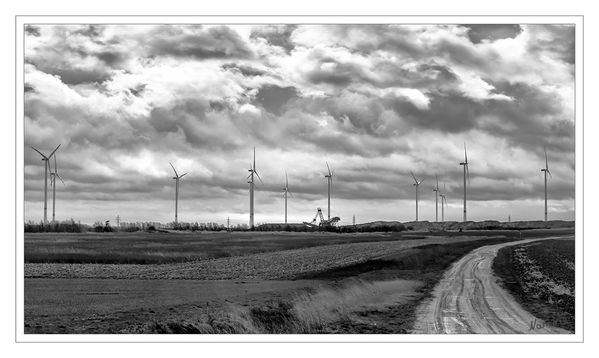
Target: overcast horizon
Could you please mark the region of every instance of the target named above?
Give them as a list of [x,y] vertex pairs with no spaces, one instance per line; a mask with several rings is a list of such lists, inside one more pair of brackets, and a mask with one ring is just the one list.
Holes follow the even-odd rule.
[[[61,25],[29,25],[25,27],[25,125],[24,152],[25,220],[42,221],[44,165],[31,145],[48,154],[58,145],[58,170],[65,183],[56,185],[56,219],[75,219],[88,224],[106,220],[173,222],[175,183],[169,161],[180,173],[189,172],[180,182],[179,222],[188,222],[249,223],[248,169],[256,146],[256,168],[264,183],[255,186],[255,223],[283,222],[285,170],[289,176],[289,222],[311,221],[320,206],[326,216],[327,197],[326,160],[334,170],[331,215],[341,217],[340,225],[350,224],[354,214],[358,223],[379,220],[414,221],[415,195],[411,171],[424,180],[420,187],[419,220],[435,221],[435,174],[447,193],[446,221],[462,221],[464,142],[468,149],[470,180],[468,187],[468,220],[543,220],[543,172],[546,148],[552,177],[548,179],[549,220],[574,220],[575,169],[574,26],[544,25]],[[48,216],[51,220],[52,201],[49,187]]]

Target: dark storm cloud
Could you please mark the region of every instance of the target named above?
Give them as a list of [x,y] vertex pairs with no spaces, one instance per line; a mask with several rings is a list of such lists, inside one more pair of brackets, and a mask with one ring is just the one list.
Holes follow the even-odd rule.
[[296,87],[282,87],[271,85],[267,85],[260,88],[256,96],[256,101],[262,105],[268,112],[275,114],[281,114],[284,107],[289,101],[299,98]]
[[74,33],[80,34],[86,37],[92,38],[94,39],[100,36],[101,36],[105,26],[101,25],[88,25],[76,30],[75,29]]
[[275,46],[282,47],[288,53],[293,50],[295,46],[292,41],[290,37],[293,32],[297,27],[297,25],[278,25],[274,26],[265,26],[253,29],[250,38],[254,39],[257,38],[263,38],[270,44]]
[[84,69],[63,68],[53,67],[55,66],[47,67],[44,65],[40,65],[40,70],[49,73],[59,76],[65,84],[70,84],[74,85],[86,83],[101,83],[107,80],[111,77],[110,74],[102,70]]
[[220,58],[248,58],[252,56],[252,51],[239,34],[228,27],[224,26],[213,27],[206,29],[196,29],[192,32],[184,31],[187,28],[183,28],[168,26],[163,26],[154,30],[149,41],[151,55],[156,55],[182,57],[190,57],[199,59]]
[[[194,148],[207,148],[211,150],[222,149],[226,150],[234,148],[238,146],[236,134],[231,128],[225,125],[225,121],[218,118],[207,117],[206,112],[209,110],[206,104],[191,100],[177,102],[173,107],[159,107],[152,110],[148,119],[148,122],[157,135],[163,135],[169,133],[181,133],[181,139]],[[169,143],[166,145],[173,145],[173,143]]]
[[415,126],[449,132],[461,132],[466,131],[475,127],[477,118],[483,111],[484,105],[456,93],[447,93],[443,94],[429,94],[430,104],[428,109],[422,109],[415,106],[411,101],[400,98],[387,98],[389,107],[394,109],[400,117],[405,119]]
[[116,64],[117,54],[109,55],[110,51],[104,51],[98,54],[91,50],[91,46],[104,45],[92,38],[100,35],[94,26],[82,29],[72,30],[64,26],[50,27],[53,42],[39,45],[34,52],[26,53],[25,59],[26,63],[35,65],[40,71],[60,77],[65,84],[100,83],[110,78],[110,67],[98,66],[98,60],[105,61],[111,65]]
[[26,35],[28,35],[38,37],[40,36],[40,31],[39,27],[31,25],[25,25],[25,31]]
[[125,58],[125,55],[118,52],[104,51],[96,54],[96,56],[110,67],[114,67],[119,64],[122,63]]
[[548,53],[570,64],[575,64],[575,26],[539,25],[540,29],[536,28],[535,31],[539,31],[542,30],[547,32],[546,36],[536,38],[535,41],[529,44],[529,49],[534,52]]
[[472,24],[468,25],[462,25],[469,29],[468,34],[469,39],[475,44],[482,42],[482,40],[487,40],[494,41],[499,39],[512,38],[516,37],[522,30],[520,25],[514,24]]
[[357,82],[370,81],[362,68],[357,65],[350,63],[342,63],[333,58],[324,56],[316,50],[311,56],[317,60],[314,68],[310,71],[306,73],[306,78],[313,83],[318,84],[324,83],[339,86],[346,86],[353,82]]
[[244,76],[248,77],[261,76],[267,74],[267,72],[250,66],[246,65],[232,63],[228,63],[221,66],[224,70],[228,70],[230,71],[239,73]]
[[[503,122],[514,124],[507,127],[500,125],[486,129],[495,135],[508,138],[515,144],[531,149],[552,145],[559,150],[572,151],[574,144],[574,125],[571,118],[567,118],[563,116],[559,98],[554,93],[547,93],[535,87],[520,83],[511,84],[507,82],[494,83],[499,90],[510,95],[515,100],[510,102],[490,101],[485,113],[497,115]],[[558,139],[566,139],[565,143]]]

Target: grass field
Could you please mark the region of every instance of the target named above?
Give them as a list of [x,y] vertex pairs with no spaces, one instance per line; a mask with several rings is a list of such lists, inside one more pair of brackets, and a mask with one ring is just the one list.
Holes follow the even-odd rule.
[[383,234],[379,233],[357,234],[307,233],[265,232],[230,232],[160,233],[137,232],[133,233],[61,233],[25,234],[25,263],[97,263],[120,264],[157,264],[193,261],[236,256],[241,256],[259,253],[347,243],[389,241],[415,238],[415,234]]
[[512,294],[528,311],[548,324],[574,332],[575,326],[575,272],[574,268],[575,256],[575,240],[547,240],[528,244],[503,248],[498,253],[493,265],[493,270],[502,280],[503,284]]
[[[259,253],[298,249],[318,246],[350,243],[413,240],[426,237],[483,236],[530,237],[543,236],[550,232],[560,232],[559,228],[552,230],[529,230],[520,232],[511,230],[448,232],[357,233],[353,234],[342,234],[322,232],[306,233],[276,232],[194,232],[170,233],[154,232],[118,233],[24,233],[24,254],[26,263],[87,263],[110,264],[159,264],[184,262],[249,255]],[[562,229],[561,231],[572,231],[572,229]]]

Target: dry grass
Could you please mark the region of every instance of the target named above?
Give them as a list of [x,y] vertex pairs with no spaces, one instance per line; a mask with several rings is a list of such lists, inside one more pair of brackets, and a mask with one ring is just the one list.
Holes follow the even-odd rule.
[[311,333],[321,330],[331,323],[344,320],[352,320],[352,316],[357,312],[372,310],[379,310],[402,303],[414,292],[419,283],[414,281],[397,280],[374,282],[356,281],[339,289],[325,288],[313,294],[303,296],[298,298],[293,305],[293,310],[297,318],[302,333]]
[[418,282],[402,280],[395,280],[375,282],[367,282],[354,280],[339,288],[323,288],[312,294],[303,294],[288,302],[280,300],[249,308],[233,305],[228,306],[225,311],[212,313],[195,321],[169,322],[162,323],[154,322],[147,326],[144,331],[136,333],[223,334],[303,334],[326,333],[325,327],[333,323],[345,320],[358,321],[357,313],[369,310],[380,310],[405,302],[418,286]]

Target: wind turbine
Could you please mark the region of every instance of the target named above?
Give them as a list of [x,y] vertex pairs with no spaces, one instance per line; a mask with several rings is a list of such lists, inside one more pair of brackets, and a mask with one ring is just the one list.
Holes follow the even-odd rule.
[[330,166],[329,168],[328,162],[325,162],[327,166],[328,174],[327,174],[323,177],[327,178],[328,190],[328,213],[327,217],[329,221],[330,219],[330,204],[331,194],[332,184],[332,180],[334,173],[334,171],[331,171]]
[[285,187],[283,188],[285,201],[285,224],[287,224],[287,198],[288,194],[292,196],[290,197],[293,197],[293,194],[289,191],[288,184],[288,179],[287,172],[285,172]]
[[248,170],[250,173],[247,179],[251,179],[247,182],[250,184],[250,228],[254,228],[254,174],[259,179],[262,184],[263,184],[262,180],[256,170],[255,157],[255,148],[254,146],[253,164],[254,165],[250,164],[250,169]]
[[545,168],[541,169],[542,172],[544,172],[544,186],[545,192],[544,190],[545,195],[544,210],[544,220],[547,221],[548,219],[548,212],[547,207],[548,209],[547,200],[547,173],[552,178],[551,172],[549,171],[548,164],[548,160],[546,150],[544,150],[545,154],[546,164]]
[[444,222],[444,208],[447,204],[446,199],[446,194],[445,185],[444,183],[444,188],[443,193],[440,193],[439,196],[441,197],[442,201],[442,222]]
[[178,222],[178,205],[179,185],[179,180],[188,173],[185,173],[179,176],[173,165],[169,162],[175,174],[175,175],[172,179],[176,180],[175,200],[175,227],[177,226]]
[[64,182],[63,180],[58,173],[57,166],[57,155],[54,155],[54,172],[50,172],[51,178],[51,184],[53,193],[52,202],[53,206],[52,211],[52,223],[55,223],[55,196],[56,178],[60,179],[64,186]]
[[414,183],[416,195],[416,221],[418,221],[418,190],[419,186],[423,181],[425,179],[423,179],[419,181],[417,179],[413,172],[411,172],[411,174],[414,180]]
[[432,190],[435,191],[436,201],[435,199],[436,211],[435,221],[438,222],[438,204],[439,188],[438,177],[439,176],[435,175],[436,179],[436,187]]
[[461,162],[460,165],[463,166],[464,174],[464,191],[463,212],[463,221],[466,222],[467,220],[467,192],[466,181],[466,177],[468,177],[468,183],[469,181],[469,175],[468,164],[466,148],[466,144],[464,142],[464,151],[465,157],[464,162]]
[[48,181],[48,177],[49,161],[50,159],[58,149],[59,148],[61,144],[59,144],[51,153],[49,156],[46,156],[34,147],[30,147],[42,156],[42,161],[44,161],[45,166],[44,187],[44,224],[47,224],[47,197]]

